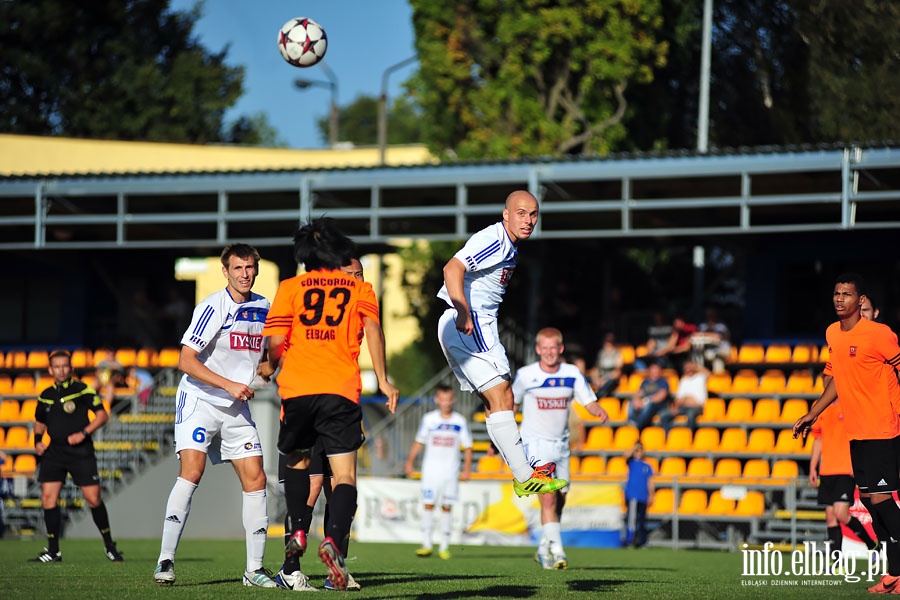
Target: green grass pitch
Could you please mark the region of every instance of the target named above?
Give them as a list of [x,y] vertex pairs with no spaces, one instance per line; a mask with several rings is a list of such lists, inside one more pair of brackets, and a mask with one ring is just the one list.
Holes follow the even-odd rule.
[[[413,544],[352,543],[348,567],[362,587],[361,593],[321,592],[363,598],[435,600],[476,599],[570,599],[617,598],[651,599],[814,598],[866,597],[867,582],[847,583],[835,576],[810,578],[830,585],[794,585],[788,582],[803,583],[803,577],[743,577],[742,553],[650,548],[638,550],[568,548],[569,570],[544,572],[533,560],[533,548],[453,546],[451,560],[415,557]],[[9,599],[54,600],[150,598],[195,599],[293,594],[282,590],[243,588],[241,581],[245,557],[243,540],[198,540],[184,537],[176,562],[177,583],[171,587],[157,586],[152,577],[159,546],[159,540],[121,540],[118,545],[126,561],[117,565],[106,560],[100,539],[62,541],[63,562],[56,564],[29,563],[27,559],[37,555],[44,542],[0,539],[0,598]],[[316,587],[322,587],[326,570],[316,557],[312,543],[302,567]],[[275,572],[281,563],[281,540],[269,539],[265,565]],[[745,582],[751,579],[768,583],[763,587],[748,587]]]

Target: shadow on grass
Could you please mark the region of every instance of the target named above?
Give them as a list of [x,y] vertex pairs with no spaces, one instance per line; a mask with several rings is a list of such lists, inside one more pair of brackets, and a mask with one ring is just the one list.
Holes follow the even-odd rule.
[[465,590],[449,592],[433,593],[425,593],[414,596],[417,600],[448,600],[472,598],[526,598],[536,596],[539,592],[540,587],[534,586],[510,585],[499,585],[497,586],[489,586],[475,590]]
[[568,582],[569,589],[574,592],[590,592],[595,593],[604,592],[608,593],[613,592],[621,585],[636,582],[636,580],[609,579],[603,580],[588,580],[583,579],[579,580],[573,580]]

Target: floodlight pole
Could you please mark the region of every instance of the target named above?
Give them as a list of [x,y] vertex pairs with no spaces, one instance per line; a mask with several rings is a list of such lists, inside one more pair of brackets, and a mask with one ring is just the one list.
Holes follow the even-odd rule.
[[388,117],[387,119],[388,78],[391,73],[417,60],[417,56],[415,55],[388,67],[383,73],[381,90],[378,107],[378,135],[379,157],[380,165],[385,165],[387,140]]

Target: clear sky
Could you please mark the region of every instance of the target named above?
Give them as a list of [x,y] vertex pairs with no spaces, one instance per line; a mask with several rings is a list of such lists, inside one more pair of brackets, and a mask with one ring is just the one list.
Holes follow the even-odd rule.
[[[328,81],[321,68],[315,66],[303,69],[291,66],[282,59],[276,46],[277,34],[284,23],[294,17],[308,17],[320,23],[327,32],[328,49],[324,60],[334,73],[338,82],[338,105],[347,105],[360,95],[379,96],[382,76],[387,68],[414,55],[414,38],[411,19],[412,11],[406,0],[320,0],[315,2],[298,0],[206,0],[203,4],[203,15],[193,30],[208,51],[219,52],[228,46],[227,63],[245,66],[244,94],[225,118],[230,121],[240,116],[265,112],[281,139],[294,148],[320,148],[326,145],[315,126],[316,120],[328,116],[331,94],[329,87],[316,86],[301,90],[293,85],[294,78]],[[389,95],[393,98],[401,92],[400,84],[417,68],[414,63],[392,73],[389,79]],[[171,0],[171,10],[190,10],[198,0]]]

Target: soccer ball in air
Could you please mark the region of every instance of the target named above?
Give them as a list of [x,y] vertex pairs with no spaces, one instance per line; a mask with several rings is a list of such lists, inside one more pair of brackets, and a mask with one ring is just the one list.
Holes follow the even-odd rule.
[[278,35],[278,48],[285,61],[296,67],[310,67],[320,62],[326,53],[327,43],[327,37],[323,27],[311,19],[301,17],[289,20],[281,29]]

